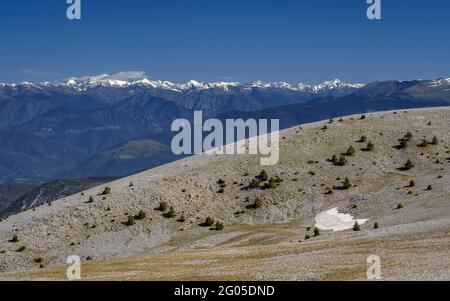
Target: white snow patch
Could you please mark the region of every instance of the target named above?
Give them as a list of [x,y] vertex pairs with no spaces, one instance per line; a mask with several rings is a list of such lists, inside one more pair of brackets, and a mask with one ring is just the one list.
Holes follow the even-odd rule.
[[334,208],[327,211],[318,214],[315,219],[316,224],[315,226],[320,230],[325,230],[323,231],[331,230],[335,232],[340,231],[348,230],[353,228],[356,222],[360,225],[365,224],[369,219],[359,219],[355,220],[352,215],[348,214],[339,213],[338,208]]

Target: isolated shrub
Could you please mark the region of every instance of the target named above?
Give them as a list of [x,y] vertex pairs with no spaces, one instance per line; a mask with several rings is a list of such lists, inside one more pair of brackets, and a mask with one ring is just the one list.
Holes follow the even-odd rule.
[[305,234],[305,240],[308,240],[312,237],[311,236],[307,234],[306,236]]
[[158,208],[156,208],[157,211],[166,212],[168,207],[168,206],[166,202],[162,202],[160,203]]
[[12,239],[8,242],[15,243],[19,242],[19,239],[17,235],[13,235]]
[[355,222],[354,226],[353,227],[353,231],[357,231],[355,232],[361,231],[361,228],[358,222]]
[[336,165],[340,166],[344,166],[348,163],[347,159],[344,156],[340,156],[339,160],[337,161]]
[[379,229],[379,224],[376,222],[375,221],[374,228],[375,229]]
[[109,187],[105,187],[104,190],[101,195],[107,195],[111,194],[111,188]]
[[402,138],[400,141],[399,148],[402,149],[406,149],[408,146],[408,140],[406,138]]
[[317,227],[316,228],[315,227],[313,231],[314,233],[314,237],[320,236],[320,231]]
[[209,217],[207,217],[204,222],[204,223],[201,224],[201,226],[206,227],[210,227],[214,225],[215,221],[213,218]]
[[176,214],[174,208],[172,207],[170,207],[168,212],[164,215],[165,217],[170,219],[171,218],[175,218]]
[[415,187],[415,185],[416,185],[414,180],[411,180],[409,186],[409,187],[413,188],[411,187]]
[[350,146],[346,152],[345,155],[348,156],[353,156],[355,153],[355,148],[354,150],[353,146]]
[[335,164],[337,164],[339,160],[338,159],[336,155],[333,155],[332,159],[331,157],[331,162]]
[[406,163],[405,164],[404,169],[406,170],[410,170],[415,167],[411,160],[408,159]]
[[429,191],[433,190],[433,189],[432,185],[430,185],[427,187],[427,191]]
[[223,194],[225,192],[224,188],[220,188],[217,192],[219,194]]
[[217,185],[218,183],[221,188],[226,188],[227,186],[225,180],[221,179],[217,181]]
[[42,263],[43,261],[43,259],[39,257],[40,258],[34,258],[34,262],[37,263]]
[[260,198],[256,198],[253,203],[247,206],[248,209],[257,209],[262,207],[263,205],[263,203],[261,199]]
[[413,138],[413,134],[410,132],[408,132],[405,136],[405,137],[408,141],[412,139]]
[[220,222],[216,222],[215,226],[215,230],[218,231],[222,231],[224,228],[224,224]]
[[282,180],[278,177],[274,178],[270,178],[268,182],[264,185],[264,188],[269,189],[274,189],[278,187],[283,180]]
[[182,216],[178,219],[178,222],[183,223],[187,220],[186,219],[184,215],[180,215]]
[[134,217],[130,215],[129,214],[127,221],[125,223],[126,226],[131,226],[135,225],[136,222]]
[[366,119],[366,115],[362,115],[360,119],[361,120],[365,120]]
[[429,144],[427,140],[425,139],[421,140],[423,141],[417,146],[422,147],[427,147]]
[[134,185],[134,183],[132,182],[130,182],[129,187],[133,187]]
[[146,212],[142,210],[141,209],[137,215],[136,215],[135,219],[138,220],[142,220],[146,218]]
[[365,143],[367,141],[367,137],[364,135],[362,136],[361,137],[359,140],[360,143]]
[[403,204],[400,203],[398,204],[396,209],[403,209],[404,208]]
[[87,202],[88,203],[94,203],[95,200],[94,200],[93,196],[90,196]]
[[248,187],[251,189],[258,189],[260,186],[260,181],[256,180],[257,179],[252,179],[249,184]]
[[15,251],[17,252],[21,253],[19,252],[23,252],[27,249],[26,248],[25,246],[21,246],[20,248]]
[[372,152],[373,150],[374,152],[375,147],[373,143],[371,142],[369,142],[365,150],[368,151]]
[[349,178],[347,176],[342,184],[343,184],[343,189],[346,190],[347,190],[352,187],[352,185]]
[[256,177],[259,181],[264,182],[268,180],[269,178],[267,172],[264,170],[263,169],[257,177]]
[[433,145],[438,145],[439,143],[439,141],[437,137],[435,136],[434,136],[431,143]]

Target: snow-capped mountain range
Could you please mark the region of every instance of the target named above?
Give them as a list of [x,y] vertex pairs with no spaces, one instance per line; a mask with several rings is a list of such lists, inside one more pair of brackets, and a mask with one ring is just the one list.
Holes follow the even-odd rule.
[[[73,77],[61,82],[45,82],[36,84],[30,82],[12,83],[10,84],[0,83],[0,88],[15,88],[19,87],[24,88],[42,88],[49,87],[72,88],[81,91],[102,87],[107,88],[120,88],[143,87],[183,92],[216,89],[227,91],[234,89],[239,89],[250,90],[255,88],[264,89],[277,89],[319,94],[324,91],[338,90],[343,89],[350,89],[354,90],[362,88],[367,85],[360,83],[346,83],[338,79],[328,81],[318,84],[305,84],[303,83],[293,84],[285,82],[271,82],[257,81],[248,83],[234,82],[200,82],[195,80],[191,80],[185,83],[176,83],[169,81],[153,80],[146,78],[135,80],[99,79],[96,77],[90,77],[81,79]],[[441,78],[433,80],[422,80],[430,88],[450,85],[450,78]]]
[[169,81],[153,80],[146,78],[134,81],[130,81],[111,79],[97,79],[93,77],[81,80],[75,78],[71,78],[64,82],[57,82],[53,83],[47,82],[36,84],[26,82],[11,84],[4,84],[0,83],[0,87],[8,87],[12,88],[19,87],[42,88],[47,87],[59,87],[72,88],[81,91],[85,91],[89,89],[101,87],[121,88],[138,87],[144,87],[177,91],[183,92],[187,91],[217,89],[228,91],[232,89],[252,89],[256,88],[265,89],[282,89],[310,93],[319,93],[322,91],[345,89],[358,89],[364,87],[364,84],[349,84],[337,79],[321,83],[316,85],[312,85],[301,83],[295,85],[285,82],[277,82],[271,83],[259,81],[249,83],[231,82],[214,82],[208,83],[192,80],[185,83],[174,83]]

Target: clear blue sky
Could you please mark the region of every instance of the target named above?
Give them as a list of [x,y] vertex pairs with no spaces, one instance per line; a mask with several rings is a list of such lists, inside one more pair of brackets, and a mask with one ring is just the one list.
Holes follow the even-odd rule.
[[313,83],[335,78],[351,82],[366,82],[377,80],[450,77],[450,0],[382,0],[383,17],[382,21],[369,21],[366,17],[367,0],[131,0],[82,0],[82,21],[69,21],[66,17],[67,0],[2,0],[0,4],[0,82],[6,82],[58,80],[73,76],[82,76],[133,70],[147,72],[150,78],[180,82],[192,79],[203,81],[234,80],[244,82],[257,80]]

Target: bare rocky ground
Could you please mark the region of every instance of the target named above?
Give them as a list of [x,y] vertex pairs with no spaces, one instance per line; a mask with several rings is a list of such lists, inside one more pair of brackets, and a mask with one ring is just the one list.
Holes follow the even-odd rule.
[[[450,108],[429,109],[367,114],[365,119],[355,116],[296,127],[282,132],[280,163],[272,167],[261,167],[256,156],[199,156],[183,160],[107,184],[111,189],[111,194],[101,195],[104,185],[12,217],[0,223],[0,279],[65,279],[66,257],[78,254],[83,260],[83,278],[91,280],[303,280],[357,280],[366,278],[367,257],[374,253],[382,259],[382,278],[392,280],[450,280]],[[316,214],[335,207],[358,218],[371,219],[358,231],[322,232],[320,236],[305,239],[305,235],[311,235]],[[271,189],[244,189],[264,168],[270,177],[278,176],[283,180],[278,187]],[[334,156],[345,152],[352,145],[356,154],[346,157],[348,163],[344,166],[338,166],[329,161]],[[225,229],[218,231],[198,226],[209,216],[224,223]],[[162,201],[173,207],[177,217],[168,219],[155,209]],[[141,210],[146,211],[146,218],[131,226],[124,225],[130,215],[135,215]],[[399,141],[409,131],[413,136],[405,149],[398,149]],[[439,144],[419,148],[422,139],[432,140],[436,135]],[[348,176],[353,187],[343,191],[341,182]],[[407,171],[402,169],[409,158],[415,167]],[[219,193],[219,178],[225,181],[224,193]],[[373,151],[363,151],[370,140],[375,146]],[[261,200],[261,208],[251,208],[257,198]],[[368,138],[365,143],[358,142],[363,135]],[[380,229],[372,229],[376,221]],[[16,234],[18,242],[10,242]],[[412,179],[415,187],[408,187]],[[88,202],[91,195],[94,201]]]

